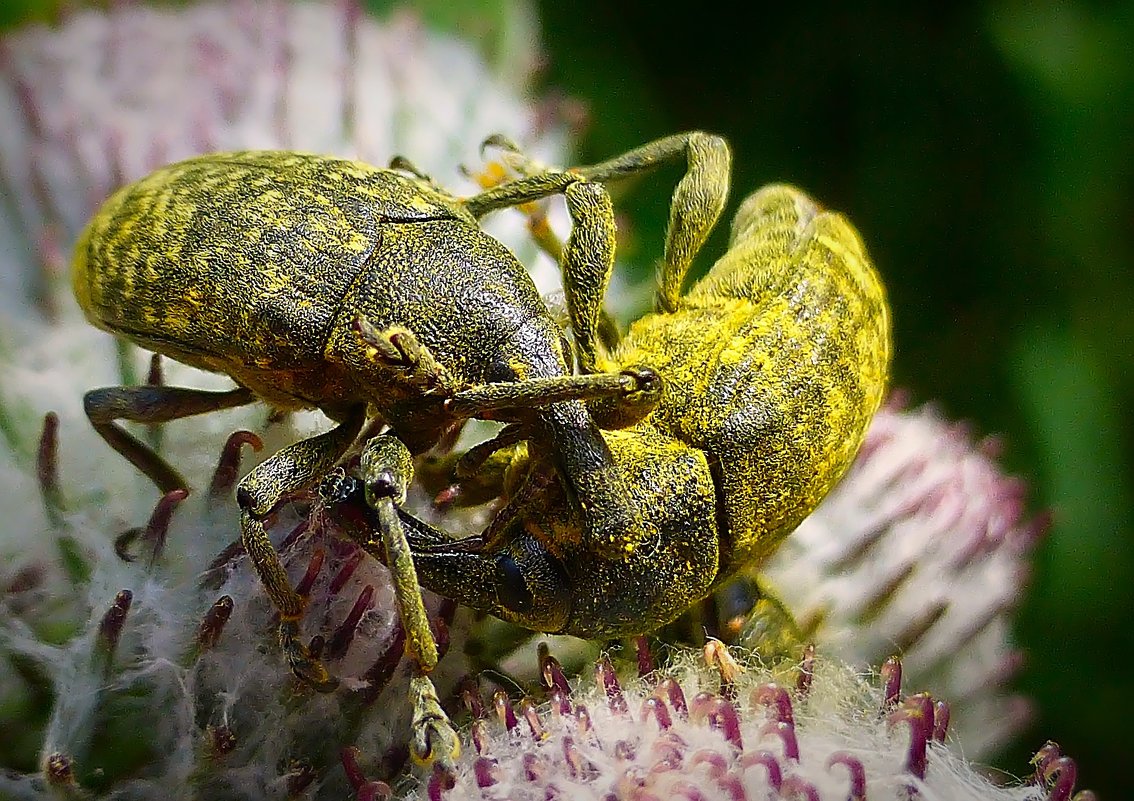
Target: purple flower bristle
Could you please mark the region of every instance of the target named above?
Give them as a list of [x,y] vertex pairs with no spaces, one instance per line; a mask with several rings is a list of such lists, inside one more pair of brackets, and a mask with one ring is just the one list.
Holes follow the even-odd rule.
[[365,552],[360,549],[355,549],[343,562],[329,584],[327,591],[329,595],[336,595],[344,588],[360,564],[366,556]]
[[768,683],[758,686],[751,696],[751,706],[756,707],[764,706],[769,709],[775,720],[794,724],[794,715],[790,696],[784,688],[775,683]]
[[628,706],[623,694],[622,689],[609,657],[603,656],[596,665],[595,669],[596,683],[601,685],[604,689],[609,709],[616,714],[624,715],[628,713]]
[[794,725],[781,721],[774,721],[766,724],[759,730],[761,739],[774,735],[779,737],[782,743],[783,753],[785,759],[792,762],[798,762],[800,757],[799,745]]
[[475,720],[483,719],[487,713],[476,679],[472,676],[466,676],[460,683],[459,694],[466,709]]
[[742,773],[757,767],[762,768],[765,772],[768,786],[774,791],[778,793],[782,787],[783,773],[779,758],[771,752],[766,750],[760,750],[753,752],[747,752],[741,755],[738,760],[738,766]]
[[708,720],[710,728],[721,732],[725,739],[737,750],[743,750],[743,745],[740,727],[740,721],[736,709],[731,701],[726,698],[718,698],[713,703],[708,714]]
[[934,703],[933,721],[934,719],[932,738],[935,742],[944,743],[948,732],[951,712],[951,708],[948,702],[939,700]]
[[497,690],[493,696],[493,704],[498,718],[509,732],[516,728],[518,721],[511,701],[503,690]]
[[848,773],[850,785],[846,801],[865,801],[866,795],[866,770],[861,760],[848,752],[838,751],[831,754],[828,758],[826,766],[829,771],[838,766],[845,767]]
[[343,621],[335,630],[328,642],[326,653],[326,658],[332,660],[339,659],[346,655],[354,638],[359,623],[364,615],[373,604],[374,586],[366,585],[359,594],[349,613]]
[[301,597],[305,597],[309,596],[325,561],[326,553],[324,549],[318,548],[312,554],[307,567],[303,576],[297,584],[295,588],[295,593]]
[[905,766],[907,772],[919,779],[924,779],[927,765],[927,747],[934,728],[934,710],[932,699],[926,694],[916,694],[905,699],[901,706],[891,712],[888,719],[891,724],[904,722],[908,724],[910,737]]
[[545,739],[547,735],[534,703],[530,698],[523,698],[519,703],[520,716],[524,718],[529,728],[533,741],[539,741]]
[[779,792],[781,797],[788,801],[822,801],[818,789],[815,785],[796,775],[789,775],[784,779]]
[[393,796],[393,790],[387,783],[379,781],[368,781],[358,788],[355,795],[356,801],[389,801]]
[[240,474],[240,468],[243,446],[247,445],[258,453],[263,447],[262,439],[252,432],[244,430],[239,430],[229,435],[223,447],[208,488],[208,497],[215,502],[229,497]]
[[100,622],[98,630],[98,639],[101,652],[105,661],[107,672],[111,669],[114,655],[129,611],[133,600],[133,591],[124,589],[117,593],[111,606],[104,614]]
[[663,700],[655,696],[644,699],[639,717],[644,721],[651,717],[655,720],[660,730],[664,731],[672,726],[672,721],[668,707]]
[[44,417],[43,426],[38,445],[36,463],[36,477],[44,507],[49,520],[54,526],[60,526],[63,521],[62,516],[63,504],[59,481],[58,456],[58,436],[59,418],[55,412],[47,412]]
[[178,505],[188,497],[188,489],[175,489],[163,495],[156,505],[141,535],[142,542],[151,545],[150,565],[152,566],[159,560],[165,545],[173,512]]
[[356,746],[351,745],[341,748],[339,754],[341,763],[348,781],[353,789],[357,792],[366,782],[366,777],[359,764],[359,758],[361,754],[361,750]]
[[654,691],[655,696],[667,701],[677,717],[683,720],[688,720],[688,709],[684,692],[680,684],[672,678],[667,677],[658,684]]
[[488,757],[480,756],[474,761],[474,771],[477,785],[480,789],[495,785],[497,781],[498,764],[496,760]]
[[637,660],[638,674],[639,678],[645,678],[653,674],[656,669],[656,665],[653,658],[650,650],[648,637],[645,635],[641,635],[635,638],[635,648]]
[[395,622],[386,645],[377,658],[363,674],[360,678],[366,687],[362,692],[364,703],[373,703],[390,682],[404,653],[406,633],[399,620]]
[[228,595],[221,595],[210,607],[203,618],[198,628],[196,640],[199,650],[204,651],[213,648],[216,644],[233,611],[234,605],[232,597]]
[[902,664],[899,658],[891,655],[881,666],[880,673],[883,685],[883,703],[882,712],[891,711],[897,705],[900,695],[902,679]]

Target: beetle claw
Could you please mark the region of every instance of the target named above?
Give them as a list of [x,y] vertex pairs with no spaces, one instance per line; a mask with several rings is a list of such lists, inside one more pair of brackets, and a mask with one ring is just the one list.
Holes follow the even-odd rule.
[[428,675],[418,674],[411,679],[410,694],[413,710],[411,742],[411,754],[416,763],[424,765],[436,764],[444,768],[452,768],[461,750],[460,738],[442,708],[434,686]]
[[322,662],[312,656],[310,650],[298,639],[298,626],[296,621],[281,620],[279,633],[281,646],[287,661],[294,675],[302,682],[323,693],[332,692],[338,687],[339,681],[328,672]]

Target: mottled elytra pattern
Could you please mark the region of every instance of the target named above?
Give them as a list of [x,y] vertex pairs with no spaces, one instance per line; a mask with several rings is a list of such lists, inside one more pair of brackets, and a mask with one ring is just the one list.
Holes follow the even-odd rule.
[[[360,309],[353,295],[375,293],[376,282],[387,298],[402,298],[391,283],[413,281],[415,273],[387,268],[390,250],[405,250],[395,241],[383,242],[385,225],[411,222],[420,240],[445,243],[476,223],[455,200],[399,173],[354,162],[295,153],[264,151],[208,155],[165,167],[114,194],[88,226],[76,251],[72,277],[76,297],[92,323],[194,366],[227,373],[278,406],[322,405],[370,390],[350,385],[350,378],[323,361],[332,327],[349,328],[348,316],[365,309],[380,327],[423,320],[416,303],[400,305],[391,301]],[[539,302],[523,283],[503,289],[503,302],[527,307]]]
[[715,472],[725,514],[718,582],[743,563],[766,556],[814,508],[849,465],[883,396],[890,359],[890,317],[883,287],[855,230],[842,215],[822,211],[796,188],[771,185],[750,196],[737,212],[728,251],[682,299],[675,313],[648,315],[635,323],[613,358],[620,363],[651,362],[666,379],[666,396],[648,423],[706,453]]

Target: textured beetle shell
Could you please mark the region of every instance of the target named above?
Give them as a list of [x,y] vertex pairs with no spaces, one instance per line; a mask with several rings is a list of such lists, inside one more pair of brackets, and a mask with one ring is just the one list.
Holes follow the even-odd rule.
[[666,379],[665,399],[645,422],[706,453],[723,513],[718,516],[720,562],[715,584],[731,576],[740,565],[765,558],[809,514],[849,466],[883,397],[890,363],[890,316],[884,289],[856,231],[841,215],[822,211],[797,189],[770,185],[749,196],[736,215],[729,249],[683,298],[675,314],[651,314],[634,323],[614,358],[620,363],[651,362]]
[[[188,364],[227,374],[276,406],[318,406],[333,413],[336,405],[372,399],[387,387],[360,384],[358,344],[350,329],[355,314],[363,311],[376,327],[409,326],[443,363],[468,382],[514,378],[515,363],[491,377],[492,363],[483,357],[526,326],[536,328],[530,340],[549,335],[529,311],[543,308],[528,275],[503,246],[483,234],[459,202],[418,179],[356,162],[288,152],[254,151],[203,156],[165,167],[114,194],[90,222],[76,249],[73,271],[74,293],[91,323]],[[546,348],[527,354],[522,366],[533,375],[562,375],[562,356]]]

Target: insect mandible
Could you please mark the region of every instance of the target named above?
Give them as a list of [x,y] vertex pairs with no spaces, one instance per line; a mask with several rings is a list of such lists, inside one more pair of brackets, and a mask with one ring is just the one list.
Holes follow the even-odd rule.
[[[495,481],[512,497],[484,534],[456,539],[400,511],[421,584],[449,598],[535,630],[605,638],[645,633],[665,624],[723,584],[743,566],[758,565],[812,511],[850,465],[886,390],[891,352],[890,313],[883,286],[856,231],[842,215],[822,210],[800,190],[786,185],[768,185],[745,198],[734,219],[728,250],[685,294],[681,290],[689,265],[723,209],[729,186],[730,152],[721,138],[696,132],[661,139],[601,165],[573,170],[538,170],[489,191],[493,204],[510,205],[565,191],[577,223],[572,236],[590,246],[608,272],[589,286],[604,287],[613,264],[614,218],[608,195],[588,189],[585,180],[615,180],[685,155],[689,168],[674,192],[654,312],[632,323],[626,336],[607,349],[587,315],[602,306],[564,274],[568,303],[585,297],[584,311],[570,310],[580,363],[597,371],[640,362],[652,364],[662,376],[662,398],[645,418],[631,422],[593,402],[604,437],[653,538],[631,553],[613,556],[591,549],[559,483],[543,475],[510,485],[502,473]],[[360,539],[379,525],[361,491],[382,459],[364,461],[361,478],[339,476],[321,488],[329,512]],[[579,235],[578,218],[588,220],[586,237]],[[572,242],[567,243],[564,265],[571,259]],[[580,214],[580,197],[590,206]]]
[[[336,683],[297,637],[305,600],[295,592],[262,523],[283,500],[324,477],[358,437],[368,418],[389,424],[402,448],[415,454],[431,447],[471,416],[510,422],[504,445],[526,440],[555,473],[596,552],[630,553],[648,536],[630,502],[612,455],[583,401],[602,397],[646,410],[660,393],[656,374],[644,366],[602,375],[575,376],[561,330],[513,254],[479,228],[477,217],[500,204],[497,198],[451,196],[402,159],[386,170],[351,161],[294,152],[250,151],[206,155],[167,166],[113,194],[90,221],[75,248],[71,275],[75,296],[91,323],[141,346],[197,368],[228,374],[238,386],[224,393],[165,386],[112,387],[88,391],[83,406],[97,432],[165,492],[188,486],[178,472],[117,422],[158,423],[262,400],[277,409],[318,408],[338,424],[330,431],[284,448],[253,469],[237,486],[243,546],[280,616],[280,644],[295,674],[320,690],[332,690]],[[422,669],[415,679],[415,756],[424,759],[457,743],[427,675],[438,660],[411,562],[392,556],[398,605],[406,625],[410,654]],[[401,529],[385,527],[383,545],[392,554],[408,552]],[[575,247],[578,260],[567,272],[593,273],[587,248]]]

